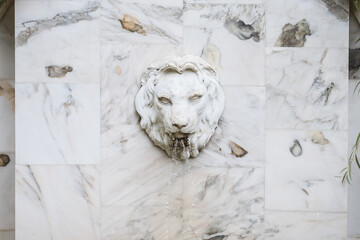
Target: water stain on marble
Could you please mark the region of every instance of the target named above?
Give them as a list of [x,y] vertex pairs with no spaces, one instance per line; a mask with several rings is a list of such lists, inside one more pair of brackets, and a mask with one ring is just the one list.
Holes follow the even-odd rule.
[[290,151],[293,156],[296,157],[300,156],[302,153],[302,148],[298,140],[294,140],[294,142],[292,146],[290,147]]
[[348,9],[348,5],[346,0],[321,0],[324,4],[325,2],[327,9],[328,7],[329,12],[336,16],[339,20],[347,22],[348,20],[349,13]]
[[89,14],[96,11],[100,7],[100,3],[96,2],[93,2],[83,9],[66,12],[62,13],[58,13],[57,15],[52,18],[41,19],[37,20],[32,20],[22,23],[22,25],[26,29],[21,31],[16,38],[16,46],[22,46],[26,44],[30,38],[44,31],[47,31],[55,27],[73,24],[77,23],[81,21],[90,21],[94,18]]
[[136,32],[140,34],[146,35],[146,32],[141,25],[140,21],[134,17],[130,15],[126,14],[125,14],[122,19],[118,19],[120,22],[123,28],[131,32]]
[[248,151],[247,151],[239,145],[232,141],[230,141],[229,144],[231,151],[232,155],[234,155],[234,156],[239,158],[244,157],[247,153],[248,155]]
[[312,135],[312,139],[311,139],[313,143],[321,145],[324,145],[329,143],[329,140],[325,138],[325,137],[321,131],[317,131]]
[[255,24],[247,24],[240,20],[237,21],[233,19],[228,17],[224,23],[224,27],[231,33],[241,40],[247,40],[252,38],[255,42],[259,42],[260,40],[260,36],[259,38],[260,31],[255,30],[254,26],[253,25]]
[[358,49],[349,49],[349,78],[352,79],[356,79],[360,78],[358,71],[359,71],[360,67],[360,48]]
[[210,65],[214,67],[216,71],[220,71],[221,69],[220,63],[221,59],[221,54],[219,49],[216,45],[209,43],[207,43],[204,47],[201,54],[201,57],[207,61]]
[[63,67],[55,65],[50,65],[52,66],[47,66],[45,67],[48,77],[53,78],[61,78],[65,77],[68,72],[72,72],[73,70],[74,69],[70,66],[65,66]]
[[280,47],[303,47],[306,41],[306,36],[311,36],[310,26],[306,19],[303,19],[295,24],[295,25],[288,23],[282,28],[282,33],[275,44],[275,46]]
[[5,167],[10,161],[10,159],[8,155],[4,154],[0,154],[0,167]]

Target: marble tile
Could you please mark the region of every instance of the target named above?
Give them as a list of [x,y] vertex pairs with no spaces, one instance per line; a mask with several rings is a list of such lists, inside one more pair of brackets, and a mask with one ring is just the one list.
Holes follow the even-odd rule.
[[[0,237],[3,230],[15,229],[15,157],[13,153],[0,151],[0,154],[6,155],[10,158],[10,162],[6,165],[0,167],[0,200],[1,204],[0,211]],[[1,236],[0,239],[4,239]]]
[[16,140],[17,164],[95,164],[100,162],[100,156],[100,93],[98,84],[70,84],[16,83]]
[[0,22],[0,60],[0,80],[10,80],[15,79],[15,69],[14,46],[14,8],[15,7],[11,6],[6,13]]
[[347,72],[347,62],[348,54],[347,49],[291,49],[269,48],[267,54],[267,64],[266,97],[267,101],[266,110],[266,124],[267,128],[283,129],[320,129],[347,130],[347,93],[348,89]]
[[[348,1],[328,0],[268,0],[266,3],[267,21],[266,22],[267,46],[287,46],[322,47],[348,47]],[[302,19],[306,20],[306,24],[295,27]],[[306,41],[298,45],[300,39]],[[279,39],[282,34],[283,38]],[[307,32],[308,35],[303,36]],[[296,32],[297,37],[294,36]],[[292,29],[292,31],[286,31]]]
[[181,51],[172,44],[134,44],[122,43],[120,44],[109,44],[102,47],[102,61],[101,99],[101,125],[103,130],[109,129],[113,126],[125,124],[138,124],[139,118],[135,109],[135,96],[139,89],[141,76],[144,70],[153,62],[163,57],[170,55],[176,55]]
[[[255,85],[264,85],[265,77],[265,13],[263,5],[222,4],[186,4],[184,14],[184,53],[201,56],[213,66],[217,71],[220,77],[220,81],[224,86]],[[248,28],[250,32],[246,32]]]
[[191,168],[184,178],[183,211],[183,233],[186,239],[227,239],[226,236],[239,236],[232,239],[257,239],[261,238],[264,228],[264,169],[244,168]]
[[102,240],[136,239],[167,240],[184,240],[184,239],[181,233],[182,225],[181,212],[179,209],[167,208],[164,206],[144,206],[140,207],[130,206],[125,207],[104,207],[102,210],[101,237]]
[[180,206],[182,199],[182,178],[185,166],[173,164],[164,151],[154,145],[143,130],[137,125],[125,125],[117,127],[113,127],[102,134],[102,157],[101,180],[102,206],[164,206],[167,202],[169,205]]
[[0,239],[5,240],[15,240],[15,231],[13,230],[9,230],[1,231],[0,229]]
[[[206,147],[200,153],[195,159],[190,159],[189,164],[193,166],[222,167],[232,167],[236,166],[249,167],[263,167],[264,161],[264,128],[265,116],[264,112],[265,106],[265,99],[264,101],[265,92],[263,87],[223,87],[226,98],[225,109],[220,121],[218,128]],[[242,156],[237,156],[232,151],[240,147],[248,153]]]
[[68,239],[91,240],[98,240],[100,223],[99,214],[99,174],[98,169],[94,166],[30,166],[26,165],[22,166],[16,165],[16,240],[46,240],[50,239],[57,240]]
[[15,98],[14,81],[0,81],[0,131],[1,135],[0,140],[0,151],[11,151],[11,152],[15,151]]
[[265,216],[265,222],[266,226],[265,233],[265,239],[280,240],[288,239],[295,240],[346,240],[346,214],[342,213],[331,213],[309,212],[288,212],[266,211]]
[[138,0],[134,1],[126,0],[128,1],[105,0],[102,3],[102,28],[101,33],[102,37],[102,41],[109,42],[114,42],[127,41],[132,43],[137,42],[167,43],[178,44],[182,42],[182,36],[183,32],[182,23],[182,18],[183,0],[174,0],[168,1],[164,0],[156,1],[144,1]]
[[15,32],[16,40],[16,82],[68,82],[95,83],[100,81],[100,44],[98,24],[100,16],[100,2],[89,2],[84,0],[78,1],[16,1],[16,8]]
[[347,132],[343,131],[325,131],[321,132],[317,130],[307,131],[290,131],[268,130],[266,137],[266,174],[265,187],[266,191],[265,202],[266,209],[273,210],[306,211],[316,211],[347,212],[347,197],[346,186],[341,183],[340,172],[346,165],[347,161]]

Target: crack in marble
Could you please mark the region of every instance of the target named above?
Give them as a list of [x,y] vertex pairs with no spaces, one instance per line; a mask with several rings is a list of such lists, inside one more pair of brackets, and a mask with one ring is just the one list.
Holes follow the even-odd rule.
[[16,46],[19,47],[25,45],[29,39],[38,34],[46,30],[49,30],[55,27],[73,24],[77,23],[81,21],[90,21],[94,19],[90,14],[100,8],[100,3],[94,2],[90,4],[85,8],[80,10],[76,10],[62,13],[58,13],[57,15],[52,18],[43,19],[39,20],[32,20],[21,23],[25,30],[20,31],[20,32],[16,38]]

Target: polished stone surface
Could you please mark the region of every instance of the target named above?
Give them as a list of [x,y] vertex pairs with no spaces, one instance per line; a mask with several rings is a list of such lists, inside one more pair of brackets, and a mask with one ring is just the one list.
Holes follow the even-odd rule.
[[[346,1],[338,0],[184,0],[157,1],[131,0],[29,1],[19,0],[17,4],[16,31],[17,42],[16,57],[16,138],[17,158],[16,187],[17,216],[16,225],[17,239],[28,240],[99,239],[103,240],[136,239],[162,240],[227,239],[273,239],[346,240],[347,210],[346,188],[337,177],[347,161],[348,102],[348,8]],[[154,145],[140,126],[134,103],[142,72],[151,63],[168,55],[199,55],[216,69],[226,97],[224,112],[214,135],[198,156],[187,163],[176,164],[160,149]],[[14,100],[8,93],[0,97],[0,108],[10,111]],[[14,146],[0,139],[0,144],[7,144],[8,154],[13,154]],[[14,227],[0,233],[11,237]],[[3,82],[7,87],[10,91],[14,85],[10,82]],[[9,113],[4,119],[10,122],[14,115]],[[9,129],[5,134],[12,135]]]

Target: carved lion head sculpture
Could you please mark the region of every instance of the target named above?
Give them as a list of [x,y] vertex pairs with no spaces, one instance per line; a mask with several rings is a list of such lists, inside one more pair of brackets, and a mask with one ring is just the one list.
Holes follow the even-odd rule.
[[141,118],[140,124],[155,144],[167,152],[170,157],[179,160],[186,160],[190,157],[196,157],[201,149],[207,144],[214,132],[217,126],[224,109],[225,97],[222,89],[218,82],[216,74],[213,68],[200,57],[188,55],[181,57],[167,57],[153,63],[146,69],[142,76],[141,83],[141,87],[137,94],[135,102],[136,109]]

